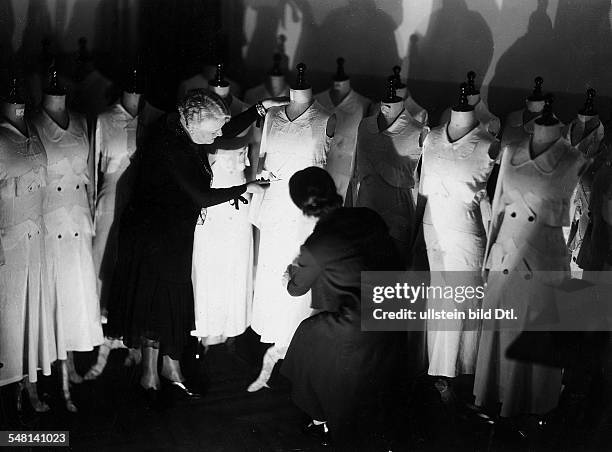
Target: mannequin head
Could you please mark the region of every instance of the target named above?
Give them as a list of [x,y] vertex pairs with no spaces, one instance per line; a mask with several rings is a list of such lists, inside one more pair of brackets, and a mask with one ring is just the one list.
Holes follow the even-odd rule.
[[585,103],[582,109],[580,109],[577,116],[579,120],[585,123],[593,119],[598,118],[598,114],[595,108],[594,103],[596,92],[592,87],[587,90]]
[[187,133],[192,142],[199,144],[212,144],[217,137],[222,135],[222,127],[230,118],[230,113],[228,108],[220,96],[215,93],[202,89],[196,89],[188,92],[177,107],[181,124],[183,128]]
[[286,88],[286,80],[281,68],[282,56],[280,53],[275,53],[273,57],[273,66],[269,74],[267,82],[267,86],[270,93],[274,96],[280,96]]
[[561,122],[553,115],[552,106],[554,99],[552,95],[548,95],[545,100],[545,105],[541,116],[535,120],[534,124],[533,141],[537,143],[549,143],[557,140],[561,135]]
[[545,106],[545,97],[542,91],[543,78],[538,76],[534,80],[534,87],[532,93],[526,100],[526,107],[528,111],[534,113],[538,113],[542,112]]
[[25,115],[25,103],[19,91],[19,82],[17,77],[12,77],[7,95],[2,100],[0,104],[0,116],[4,117],[11,123],[19,128],[25,133],[24,117]]
[[209,85],[210,89],[218,95],[224,98],[228,97],[230,93],[230,86],[229,81],[225,80],[224,73],[224,68],[223,63],[218,63],[217,65],[215,78],[209,81]]
[[337,64],[337,69],[335,74],[333,78],[333,89],[339,97],[345,96],[351,90],[350,77],[345,73],[344,66],[345,62],[344,58],[341,57],[336,60]]
[[481,100],[479,88],[478,90],[475,85],[475,81],[476,73],[473,71],[469,71],[467,74],[468,85],[467,88],[467,96],[468,104],[474,106]]
[[48,111],[56,111],[65,110],[66,106],[66,91],[59,85],[58,78],[58,74],[54,65],[50,67],[49,82],[44,90],[43,103],[43,107]]
[[404,107],[403,99],[396,94],[395,86],[396,82],[396,78],[393,75],[388,77],[387,84],[387,88],[385,97],[381,100],[381,104],[380,111],[382,116],[390,120],[395,119],[402,111]]
[[296,66],[297,74],[295,85],[291,86],[290,93],[290,101],[297,103],[306,103],[312,101],[312,89],[310,85],[306,80],[305,72],[307,68],[304,63],[300,63]]

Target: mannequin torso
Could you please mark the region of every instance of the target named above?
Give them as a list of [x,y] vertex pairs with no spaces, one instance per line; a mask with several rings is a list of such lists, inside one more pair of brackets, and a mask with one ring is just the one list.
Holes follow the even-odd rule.
[[332,88],[330,91],[330,98],[335,106],[337,106],[347,97],[351,90],[350,80],[346,80],[342,81],[334,81]]
[[122,95],[121,104],[125,109],[132,117],[136,117],[138,114],[139,107],[141,96],[141,94],[124,91]]
[[536,122],[534,125],[534,131],[532,136],[531,147],[530,151],[532,158],[535,158],[543,153],[555,142],[561,137],[561,128],[557,125],[541,125]]
[[272,97],[282,96],[285,91],[286,93],[287,85],[286,80],[284,76],[280,75],[270,75],[267,79],[265,84],[266,88]]
[[463,137],[468,133],[476,126],[478,122],[475,117],[473,109],[472,111],[459,112],[453,109],[451,112],[451,116],[447,127],[447,131],[450,141],[453,142],[458,140]]
[[63,129],[67,129],[69,125],[69,115],[66,106],[66,95],[58,95],[44,94],[42,106],[52,120]]
[[381,109],[379,114],[377,120],[378,127],[380,131],[387,129],[400,115],[404,109],[404,105],[403,101],[395,102],[384,102],[384,100],[381,104]]
[[[305,112],[315,101],[311,88],[305,89],[290,89],[290,103],[285,106],[285,112],[289,120],[293,122]],[[336,120],[335,114],[328,119],[326,133],[328,137],[333,137],[335,132]]]

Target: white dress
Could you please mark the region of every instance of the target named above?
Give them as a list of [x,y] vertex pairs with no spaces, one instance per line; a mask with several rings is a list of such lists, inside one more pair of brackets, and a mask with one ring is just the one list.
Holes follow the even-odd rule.
[[[451,143],[448,136],[446,123],[431,130],[424,141],[420,185],[420,192],[426,200],[423,222],[423,229],[431,275],[431,287],[460,285],[476,287],[482,285],[480,271],[482,267],[486,242],[486,233],[482,218],[480,204],[486,197],[487,180],[493,169],[495,160],[489,156],[490,149],[497,141],[481,123],[462,138]],[[479,333],[477,322],[467,320],[445,321],[427,320],[427,339],[430,375],[452,377],[462,374],[474,374]],[[477,300],[467,300],[460,304],[450,299],[430,298],[427,302],[427,308],[452,312],[455,308],[462,310],[480,307]],[[440,272],[462,272],[444,274]],[[452,275],[452,281],[445,280]]]
[[66,351],[89,351],[103,342],[103,337],[92,249],[93,224],[87,191],[91,186],[88,170],[89,143],[85,118],[70,111],[68,129],[61,128],[42,108],[32,119],[47,154],[47,180],[43,212],[46,229],[46,255],[52,299],[57,311],[56,337],[58,344],[58,357],[63,360]]
[[[265,84],[261,84],[246,91],[244,101],[249,106],[251,106],[263,99],[274,97],[267,89]],[[251,140],[252,151],[250,155],[254,158],[259,156],[262,135],[263,121],[261,121],[260,127],[252,127]],[[289,86],[286,86],[284,90],[278,96],[289,96]],[[251,164],[256,165],[256,161]]]
[[[205,209],[205,222],[199,221],[195,228],[193,245],[192,278],[194,296],[196,329],[190,334],[201,338],[205,346],[224,342],[228,337],[234,337],[243,333],[250,324],[251,319],[253,280],[253,242],[252,227],[248,217],[248,205],[238,202],[239,211],[233,206],[234,200]],[[212,188],[225,188],[246,183],[245,170],[249,163],[248,156],[249,128],[236,138],[228,139],[218,139],[215,143],[215,153],[208,154],[213,175]],[[230,107],[232,117],[246,110],[246,105],[234,97]],[[249,194],[242,195],[248,200]]]
[[[573,275],[578,278],[582,273],[582,269],[579,263],[581,248],[585,238],[592,214],[590,206],[593,182],[597,169],[596,165],[591,164],[589,169],[583,173],[574,192],[570,208],[571,228],[567,233],[568,245],[572,256],[570,264]],[[604,127],[601,123],[583,137],[584,127],[580,120],[576,119],[566,126],[564,135],[586,158],[593,162],[600,148],[600,144],[604,137]],[[570,238],[570,231],[574,230]]]
[[366,114],[371,104],[369,99],[351,89],[345,98],[337,105],[332,102],[329,89],[314,96],[327,110],[336,115],[337,121],[334,138],[327,160],[326,169],[335,181],[339,194],[345,199],[354,168],[356,143],[359,124]]
[[[501,128],[500,119],[491,113],[488,107],[484,101],[481,98],[478,103],[474,107],[474,115],[484,129],[490,132],[493,136],[497,136]],[[447,108],[443,113],[440,120],[441,125],[449,121],[451,113],[451,108]]]
[[[492,208],[492,221],[489,229],[484,268],[489,272],[483,305],[483,309],[514,308],[516,316],[521,319],[536,319],[555,308],[555,286],[569,275],[569,256],[561,228],[568,224],[570,198],[587,161],[563,136],[535,158],[531,157],[530,140],[528,136],[513,146],[508,146],[503,155]],[[484,320],[478,351],[474,391],[477,405],[495,409],[502,403],[501,417],[510,417],[522,414],[545,414],[557,406],[561,387],[561,369],[538,364],[517,361],[506,357],[506,350],[521,332],[514,330],[500,330],[497,320]]]
[[27,374],[31,382],[36,382],[38,368],[45,375],[51,375],[50,365],[58,357],[53,325],[54,313],[51,303],[45,257],[43,209],[44,188],[46,183],[46,157],[44,149],[32,126],[28,125],[28,139],[8,122],[0,121],[0,361],[5,365],[0,370],[0,386],[17,382]]
[[274,107],[269,110],[265,120],[261,148],[265,156],[264,170],[270,172],[280,180],[271,183],[262,195],[253,196],[250,212],[251,222],[260,229],[259,257],[254,292],[252,329],[261,336],[261,342],[274,344],[278,347],[287,347],[299,323],[312,314],[310,292],[300,297],[290,297],[282,280],[287,266],[298,256],[300,247],[313,230],[317,219],[305,217],[290,199],[288,185],[290,177],[299,170],[312,166],[324,167],[331,140],[326,133],[327,124],[330,114],[316,100],[303,114],[291,121],[287,117],[285,107]]
[[426,126],[414,118],[405,108],[394,122],[381,132],[377,123],[377,116],[371,116],[362,120],[358,130],[356,149],[356,159],[354,175],[357,189],[355,200],[355,207],[368,207],[377,212],[385,221],[401,255],[406,260],[417,229],[415,222],[416,180],[416,168],[421,155],[420,139]]
[[90,160],[90,174],[92,175],[93,201],[95,208],[94,218],[95,234],[93,241],[93,252],[101,309],[104,317],[107,308],[112,274],[117,258],[117,239],[118,221],[130,195],[130,186],[127,175],[123,176],[130,163],[130,159],[136,150],[139,116],[133,117],[119,102],[97,117],[92,146],[93,155]]

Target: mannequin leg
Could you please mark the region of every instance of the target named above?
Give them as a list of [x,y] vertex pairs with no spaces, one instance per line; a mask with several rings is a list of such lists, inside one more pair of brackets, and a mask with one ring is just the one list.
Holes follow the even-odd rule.
[[37,383],[32,383],[26,378],[22,382],[19,387],[18,404],[18,409],[22,409],[21,395],[25,386],[30,402],[33,408],[37,413],[41,413],[49,411],[50,407],[44,402],[39,399],[37,389]]
[[160,387],[160,381],[157,369],[159,354],[159,342],[145,339],[143,341],[142,355],[143,373],[140,382],[141,386],[145,389],[154,389],[158,390]]
[[277,361],[283,357],[286,352],[286,347],[280,347],[273,345],[264,354],[261,371],[258,377],[247,389],[248,392],[255,392],[265,387],[269,387],[267,383],[271,375],[273,369]]
[[99,348],[96,362],[89,370],[84,376],[84,380],[93,380],[100,376],[106,367],[108,356],[111,350],[112,344],[112,340],[107,338],[106,337],[104,343],[99,346]]
[[83,378],[77,373],[74,364],[74,355],[72,351],[67,352],[67,368],[69,380],[72,383],[79,384],[83,382]]
[[70,385],[69,370],[68,360],[61,360],[62,391],[66,408],[70,412],[75,413],[78,411],[76,406],[71,399],[70,389]]
[[167,355],[163,355],[162,373],[161,373],[164,378],[173,382],[184,382],[185,380],[180,367],[180,362],[171,358]]

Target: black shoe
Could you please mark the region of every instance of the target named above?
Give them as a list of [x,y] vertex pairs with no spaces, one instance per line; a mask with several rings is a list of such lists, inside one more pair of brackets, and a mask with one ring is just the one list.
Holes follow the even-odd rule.
[[160,390],[151,387],[145,388],[138,383],[138,393],[140,397],[147,409],[157,410],[162,409],[163,404],[162,403],[160,395]]
[[167,393],[171,400],[175,402],[180,401],[192,401],[201,399],[202,395],[187,386],[182,382],[173,381],[162,378],[162,380],[167,390]]
[[331,435],[327,426],[326,423],[321,424],[317,425],[312,421],[305,425],[302,429],[303,433],[314,438],[318,440],[322,446],[331,446],[332,444]]

